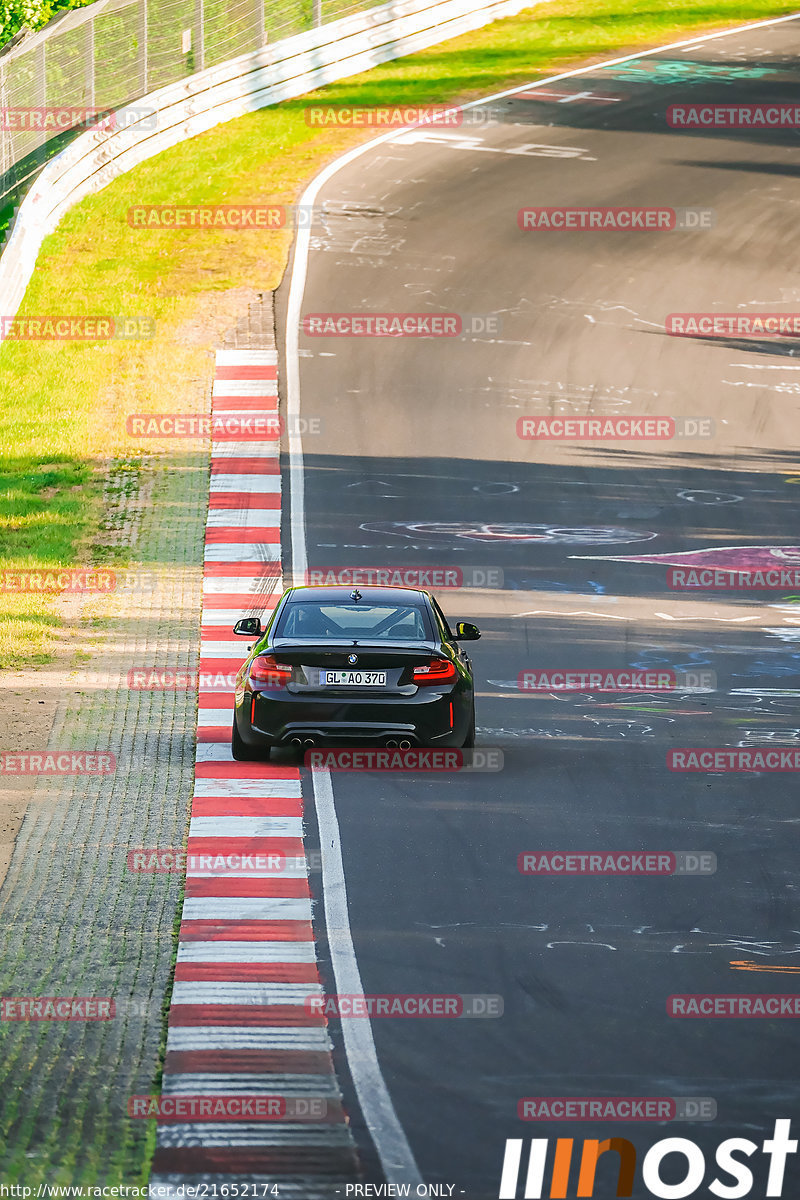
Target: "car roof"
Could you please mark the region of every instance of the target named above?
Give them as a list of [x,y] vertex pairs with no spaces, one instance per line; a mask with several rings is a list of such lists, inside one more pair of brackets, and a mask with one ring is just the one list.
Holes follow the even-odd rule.
[[352,592],[358,590],[363,601],[374,603],[378,602],[401,603],[421,605],[430,599],[429,593],[421,589],[373,585],[324,586],[326,585],[312,586],[308,585],[295,587],[287,590],[286,597],[287,602],[313,600],[330,603],[352,603]]

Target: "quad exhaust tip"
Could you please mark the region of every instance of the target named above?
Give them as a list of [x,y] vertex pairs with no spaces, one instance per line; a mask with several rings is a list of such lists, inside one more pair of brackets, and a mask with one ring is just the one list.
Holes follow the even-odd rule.
[[412,748],[412,742],[408,739],[402,739],[398,744],[400,749],[407,750]]

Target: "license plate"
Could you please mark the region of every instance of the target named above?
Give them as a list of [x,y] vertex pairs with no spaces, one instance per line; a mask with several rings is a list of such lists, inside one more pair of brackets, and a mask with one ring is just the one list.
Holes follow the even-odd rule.
[[387,671],[345,670],[324,670],[322,674],[322,681],[324,685],[366,687],[375,687],[386,686],[387,678]]

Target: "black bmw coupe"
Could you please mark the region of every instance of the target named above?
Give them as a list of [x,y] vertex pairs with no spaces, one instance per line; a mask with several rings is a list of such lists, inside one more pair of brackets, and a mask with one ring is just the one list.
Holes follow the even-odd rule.
[[287,746],[301,752],[318,745],[413,747],[472,747],[475,741],[475,712],[472,664],[460,643],[480,638],[477,626],[460,621],[453,632],[433,595],[421,589],[366,586],[360,588],[308,586],[289,588],[280,599],[265,630],[256,616],[238,620],[233,633],[258,639],[237,675],[231,749],[236,760],[267,759],[272,746]]

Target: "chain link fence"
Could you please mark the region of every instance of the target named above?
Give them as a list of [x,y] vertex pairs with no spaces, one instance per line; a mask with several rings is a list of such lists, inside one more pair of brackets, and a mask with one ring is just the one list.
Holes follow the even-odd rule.
[[384,0],[206,0],[99,0],[87,7],[58,15],[41,32],[19,35],[0,52],[0,239],[23,193],[43,165],[98,114],[112,112],[157,89],[175,83],[192,74],[335,19],[375,7]]

